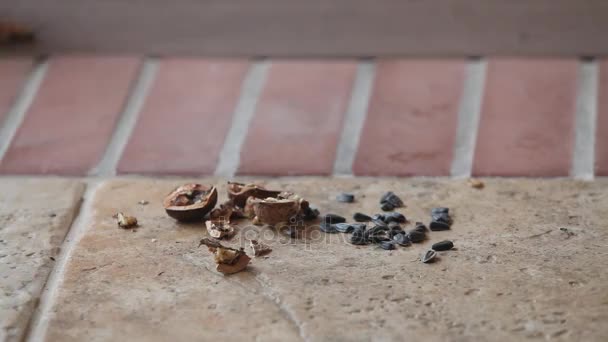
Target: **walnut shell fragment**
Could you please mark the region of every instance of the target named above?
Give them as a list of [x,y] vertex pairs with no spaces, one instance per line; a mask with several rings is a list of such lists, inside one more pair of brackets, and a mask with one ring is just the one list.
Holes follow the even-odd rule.
[[217,241],[206,238],[200,241],[200,244],[207,246],[210,252],[214,253],[214,259],[216,263],[216,270],[224,274],[231,274],[239,272],[245,269],[251,259],[245,252],[243,248],[239,249],[239,250],[223,246]]
[[265,244],[261,243],[256,240],[250,240],[250,246],[252,250],[255,257],[263,256],[268,254],[272,252],[272,248],[269,246]]
[[204,219],[205,215],[211,211],[215,206],[217,202],[217,189],[212,185],[204,185],[191,183],[183,185],[172,191],[163,201],[163,205],[168,215],[180,221],[191,221]]
[[254,184],[246,184],[234,182],[228,182],[228,186],[227,190],[229,199],[233,200],[236,207],[244,208],[246,204],[247,198],[252,197],[262,199],[270,197],[276,198],[281,192],[281,191],[266,190],[263,186]]
[[286,223],[290,221],[290,219],[296,217],[300,211],[300,202],[296,199],[279,199],[273,198],[261,199],[257,199],[253,197],[250,197],[247,202],[247,207],[251,209],[248,211],[254,215],[253,222],[255,224],[265,224],[273,226],[282,223]]
[[126,229],[136,227],[138,224],[137,218],[132,216],[125,215],[121,212],[120,212],[116,214],[117,222],[118,226]]
[[215,221],[209,220],[205,222],[207,230],[210,236],[217,239],[228,238],[234,236],[235,232],[234,228],[225,221]]

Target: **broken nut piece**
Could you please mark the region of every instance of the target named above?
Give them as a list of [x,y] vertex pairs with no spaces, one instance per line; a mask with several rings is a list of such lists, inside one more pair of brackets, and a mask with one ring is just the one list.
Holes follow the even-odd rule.
[[243,248],[237,250],[232,248],[223,246],[217,241],[206,238],[200,241],[200,245],[206,245],[210,252],[214,253],[214,259],[216,263],[216,270],[224,274],[231,274],[239,272],[245,269],[251,259],[244,251]]
[[118,226],[126,229],[136,227],[138,224],[137,218],[132,216],[125,215],[121,212],[120,212],[116,214],[116,215]]
[[207,230],[210,236],[217,239],[228,238],[234,236],[235,232],[233,227],[224,221],[215,221],[209,220],[205,222]]
[[217,202],[217,191],[214,185],[204,185],[191,183],[183,185],[172,191],[163,201],[163,205],[168,215],[180,221],[187,221],[202,220],[215,206]]
[[246,184],[234,182],[228,182],[228,188],[227,190],[229,199],[233,200],[235,206],[240,208],[244,208],[249,197],[252,197],[261,199],[271,197],[275,198],[282,192],[280,191],[267,190],[263,186],[255,184]]
[[273,249],[271,247],[265,244],[261,243],[256,240],[250,240],[250,246],[252,250],[255,257],[263,256],[270,253]]
[[469,187],[470,186],[476,189],[480,189],[484,188],[485,185],[484,184],[481,180],[472,178],[468,180]]

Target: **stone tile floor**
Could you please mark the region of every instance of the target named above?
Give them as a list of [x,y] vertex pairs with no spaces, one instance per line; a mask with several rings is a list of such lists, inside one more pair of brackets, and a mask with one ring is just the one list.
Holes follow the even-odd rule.
[[[267,227],[252,226],[246,221],[239,222],[239,234],[230,241],[231,245],[245,244],[245,237],[257,236],[274,247],[268,258],[255,258],[246,271],[227,277],[214,272],[212,256],[197,242],[207,234],[203,224],[179,224],[165,214],[159,202],[173,188],[186,180],[125,178],[103,180],[3,178],[0,182],[1,203],[0,258],[2,298],[0,340],[93,341],[120,340],[150,341],[187,340],[366,341],[370,340],[491,341],[535,340],[582,341],[604,341],[608,335],[608,284],[607,263],[608,182],[604,179],[585,182],[563,179],[486,179],[484,190],[473,189],[463,180],[436,178],[286,178],[264,179],[268,186],[298,192],[323,211],[350,216],[356,211],[378,213],[378,198],[385,190],[395,190],[408,205],[400,210],[412,221],[428,221],[430,207],[450,206],[455,222],[450,232],[431,232],[426,242],[388,252],[373,246],[353,246],[345,241],[345,235],[321,233],[314,223],[307,227],[304,238],[292,240]],[[432,243],[445,239],[453,240],[457,249],[440,253],[440,259],[434,264],[423,264],[417,259]],[[135,230],[118,229],[112,216],[118,210],[137,216],[141,226]],[[337,203],[334,198],[340,191],[354,191],[358,200],[352,204]],[[223,178],[203,178],[196,181],[220,185],[220,201],[226,198]],[[86,181],[85,203],[78,207]],[[51,270],[51,277],[42,292],[41,287]],[[69,228],[68,239],[60,243]]]

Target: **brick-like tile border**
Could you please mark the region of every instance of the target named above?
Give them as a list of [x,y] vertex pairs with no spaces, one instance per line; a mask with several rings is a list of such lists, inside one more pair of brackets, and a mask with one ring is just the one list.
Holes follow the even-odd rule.
[[348,104],[355,78],[356,65],[354,61],[335,62],[317,61],[280,61],[272,63],[265,87],[258,102],[255,115],[249,129],[248,136],[242,149],[239,169],[238,173],[256,175],[327,175],[332,173],[338,140],[343,124],[343,118]]
[[11,174],[42,174],[85,175],[100,159],[112,133],[116,122],[129,93],[129,89],[139,67],[139,60],[131,57],[60,57],[51,59],[48,71],[28,112],[0,165],[0,172]]
[[458,60],[407,59],[390,61],[322,60],[281,60],[250,61],[161,58],[144,62],[138,57],[56,57],[32,67],[32,60],[0,60],[0,67],[9,70],[0,82],[0,116],[3,120],[0,132],[0,174],[45,174],[111,176],[117,173],[232,176],[236,173],[256,175],[406,175],[466,177],[472,175],[519,176],[572,176],[584,179],[594,178],[594,165],[599,176],[608,174],[606,126],[606,63],[551,58]]
[[169,59],[161,61],[155,80],[140,114],[139,119],[118,166],[118,173],[193,175],[214,173],[219,154],[232,121],[232,114],[239,97],[239,91],[249,65],[245,60],[231,61]]
[[395,61],[380,61],[377,66],[376,78],[367,116],[354,166],[354,175],[382,175],[399,176],[428,175],[432,176],[449,175],[457,124],[459,102],[461,98],[465,71],[464,60],[438,61],[420,60]]
[[527,59],[492,59],[488,61],[485,93],[482,108],[473,171],[474,175],[495,176],[568,176],[570,172],[574,139],[575,109],[578,69],[576,60],[546,59],[531,60]]

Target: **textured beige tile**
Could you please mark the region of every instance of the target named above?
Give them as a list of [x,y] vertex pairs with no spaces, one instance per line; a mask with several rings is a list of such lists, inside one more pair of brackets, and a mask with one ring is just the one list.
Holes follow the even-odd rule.
[[[430,232],[428,242],[388,252],[373,246],[351,246],[342,234],[326,235],[311,226],[304,239],[292,241],[268,228],[250,228],[244,221],[231,244],[245,243],[243,236],[261,235],[274,249],[267,259],[254,259],[247,271],[230,276],[216,274],[211,255],[197,242],[207,234],[203,224],[179,224],[165,215],[160,203],[164,195],[181,182],[172,180],[115,180],[102,185],[94,201],[94,214],[84,238],[77,245],[51,313],[47,339],[52,341],[101,340],[206,340],[229,339],[338,341],[349,340],[483,340],[512,341],[529,337],[541,339],[599,341],[608,336],[608,280],[606,247],[608,240],[608,183],[604,180],[586,183],[563,180],[487,180],[485,190],[472,189],[463,181],[425,179],[339,179],[303,178],[268,180],[270,186],[297,191],[324,211],[351,216],[356,211],[378,213],[378,199],[383,191],[394,190],[408,205],[401,210],[411,221],[421,220],[428,223],[430,207],[450,206],[455,222],[450,232]],[[441,253],[438,263],[422,264],[417,258],[432,243],[451,238],[458,249]],[[120,210],[137,216],[142,226],[135,231],[118,229],[111,215]],[[352,204],[337,203],[333,197],[342,190],[356,193],[357,201]],[[225,196],[223,181],[215,181],[221,186],[221,201]],[[151,201],[147,206],[138,205],[139,200]],[[561,230],[562,226],[572,232],[571,236]]]
[[41,291],[54,264],[51,258],[56,256],[78,208],[84,187],[81,182],[70,180],[1,178],[0,184],[0,341],[19,341],[24,336],[25,330],[40,297]]

